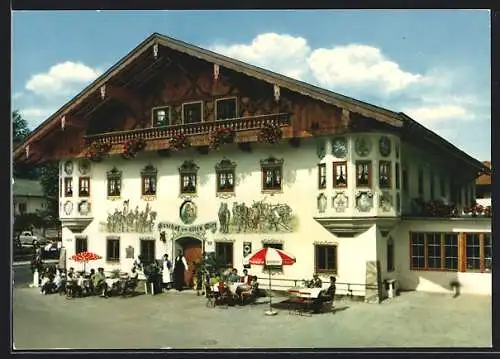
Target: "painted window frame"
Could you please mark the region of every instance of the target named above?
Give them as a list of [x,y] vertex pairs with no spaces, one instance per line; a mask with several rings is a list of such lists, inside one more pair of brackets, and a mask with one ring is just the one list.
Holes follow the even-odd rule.
[[[215,165],[216,181],[216,193],[234,193],[236,184],[236,163],[225,158],[219,162]],[[222,188],[221,184],[221,180],[222,176],[229,176],[230,174],[232,177],[232,186],[229,188]],[[230,180],[226,179],[225,184]]]
[[[91,191],[91,186],[90,184],[91,180],[89,176],[80,176],[78,180],[78,196],[83,198],[87,198],[90,197]],[[83,190],[85,188],[84,183],[88,184],[87,185],[87,193],[82,192],[82,188]]]
[[[190,160],[186,160],[178,169],[179,173],[179,183],[180,185],[179,190],[181,195],[193,195],[197,193],[198,189],[198,176],[199,166],[194,163],[194,162]],[[183,179],[187,178],[187,182],[189,183],[189,177],[194,178],[194,190],[190,190],[184,184],[185,180]]]
[[[141,171],[141,197],[149,196],[152,197],[156,197],[158,192],[158,173],[157,168],[151,164],[147,164]],[[146,180],[149,180],[149,188],[154,187],[153,190],[146,191]]]
[[[347,188],[348,186],[348,166],[347,161],[337,161],[333,162],[333,187],[336,188]],[[343,166],[345,169],[344,174],[345,180],[344,178],[345,183],[344,184],[340,183],[342,184],[337,183],[337,179],[338,169],[339,168]]]
[[[78,253],[86,251],[88,251],[88,237],[84,236],[79,236],[81,237],[76,236],[75,239],[75,254]],[[83,242],[83,246],[82,244]]]
[[326,163],[321,163],[317,165],[318,175],[318,189],[326,189],[327,187],[327,174]]
[[[372,188],[372,185],[373,165],[371,160],[358,160],[355,162],[356,174],[356,187],[359,188]],[[359,167],[365,165],[369,166],[368,167],[368,184],[360,184],[359,179],[358,172],[359,174]]]
[[[261,171],[261,188],[263,193],[270,193],[281,192],[283,189],[283,173],[284,159],[277,159],[273,157],[268,158],[260,161]],[[267,172],[271,172],[271,185],[266,185]]]
[[[107,197],[110,198],[119,198],[121,197],[122,185],[122,171],[120,171],[115,167],[114,166],[111,170],[107,171],[107,181],[106,185],[107,189]],[[111,186],[114,181],[114,187],[119,189],[116,191],[119,193],[112,193],[111,189],[113,187]]]
[[64,197],[73,197],[73,177],[64,177]]
[[[392,187],[392,162],[388,160],[381,160],[379,161],[378,172],[378,182],[379,188],[384,189],[391,189]],[[387,172],[387,181],[383,184],[382,177],[382,169],[384,166]]]
[[[225,97],[216,99],[215,102],[214,107],[215,107],[214,111],[215,121],[221,121],[228,120],[236,118],[238,118],[238,97],[234,96],[229,96],[231,97]],[[225,101],[229,101],[230,100],[234,100],[235,110],[235,116],[231,118],[229,118],[219,119],[218,112],[218,103],[221,102]]]
[[[200,100],[201,101],[195,101],[182,103],[182,116],[181,114],[182,120],[182,124],[185,125],[192,125],[202,123],[204,122],[204,102]],[[200,116],[200,120],[201,121],[197,122],[186,123],[185,114],[185,107],[191,105],[195,105],[193,104],[199,104],[201,107]]]
[[[338,274],[338,245],[334,244],[314,244],[314,273],[321,274]],[[325,268],[319,268],[319,255],[321,250],[326,250],[324,251],[333,250],[333,268],[328,268],[327,264],[328,262],[328,251],[323,254],[325,257]]]

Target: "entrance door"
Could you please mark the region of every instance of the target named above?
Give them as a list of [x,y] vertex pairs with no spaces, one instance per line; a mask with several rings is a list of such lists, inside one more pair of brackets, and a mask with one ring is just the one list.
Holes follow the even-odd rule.
[[192,239],[182,244],[184,252],[184,256],[188,264],[189,270],[185,272],[185,284],[189,287],[193,287],[194,283],[194,271],[195,267],[192,262],[198,263],[197,262],[201,261],[202,257],[202,250],[201,241],[194,239]]

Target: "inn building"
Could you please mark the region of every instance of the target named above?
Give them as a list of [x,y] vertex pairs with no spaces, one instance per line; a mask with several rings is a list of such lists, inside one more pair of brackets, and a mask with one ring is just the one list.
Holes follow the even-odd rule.
[[[316,272],[326,281],[331,274],[337,276],[339,294],[354,294],[376,302],[386,296],[387,281],[396,282],[402,290],[451,291],[450,282],[459,281],[463,292],[491,295],[491,207],[475,212],[463,211],[474,203],[476,178],[490,169],[410,117],[304,83],[159,34],[153,34],[40,125],[14,152],[14,161],[32,163],[56,160],[60,163],[60,214],[63,242],[71,266],[70,256],[86,249],[103,257],[91,265],[128,270],[139,253],[147,259],[159,258],[166,253],[172,256],[182,248],[191,267],[204,253],[214,252],[226,265],[243,270],[243,256],[264,246],[281,248],[297,257],[297,262],[276,274],[274,279],[308,279]],[[251,266],[250,273],[263,276],[263,267]]]

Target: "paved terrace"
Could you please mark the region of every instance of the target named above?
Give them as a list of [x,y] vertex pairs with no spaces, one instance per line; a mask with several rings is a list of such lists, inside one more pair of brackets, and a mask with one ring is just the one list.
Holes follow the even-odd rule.
[[96,297],[70,299],[57,295],[41,295],[39,290],[22,285],[13,290],[13,336],[16,349],[68,348],[89,349],[118,349],[161,348],[185,349],[202,348],[312,348],[383,347],[491,347],[491,297],[464,295],[454,299],[448,294],[436,294],[411,292],[379,305],[346,300],[338,302],[336,312],[305,317],[290,315],[286,309],[279,310],[278,316],[269,317],[264,315],[269,303],[224,309],[205,307],[206,298],[197,296],[192,291],[178,292],[172,291],[155,296],[141,294],[130,298],[114,298],[104,299]]

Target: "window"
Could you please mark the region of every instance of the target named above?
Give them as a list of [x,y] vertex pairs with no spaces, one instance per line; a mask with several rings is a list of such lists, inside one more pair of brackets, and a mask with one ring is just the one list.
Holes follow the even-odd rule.
[[72,177],[68,177],[64,178],[64,196],[67,197],[72,197],[73,195],[72,181]]
[[419,169],[418,172],[418,194],[420,198],[424,198],[424,174],[423,169]]
[[182,104],[183,110],[183,124],[187,124],[198,123],[202,122],[202,113],[203,111],[202,106],[202,102],[196,102],[192,103]]
[[446,197],[446,183],[443,177],[440,177],[440,181],[439,179],[440,185],[440,191],[441,197]]
[[229,98],[225,99],[219,99],[215,101],[216,111],[216,120],[223,120],[232,119],[237,117],[237,102],[236,98]]
[[261,160],[262,184],[262,191],[280,191],[282,188],[282,183],[283,159],[278,160],[273,157],[271,157],[265,160]]
[[467,270],[481,270],[481,266],[480,233],[473,233],[471,234],[466,234],[466,266]]
[[445,240],[444,245],[445,255],[444,253],[445,261],[445,268],[452,270],[458,270],[458,240],[457,235],[453,234],[445,234]]
[[486,272],[490,272],[491,270],[492,258],[492,251],[491,234],[485,233],[483,235],[483,264],[482,271]]
[[400,188],[400,167],[399,163],[396,163],[395,166],[395,186],[398,191]]
[[395,269],[395,258],[394,247],[394,243],[392,238],[389,238],[387,242],[387,272],[393,272]]
[[155,241],[151,239],[141,239],[140,242],[140,254],[143,258],[143,262],[147,264],[149,263],[153,263],[155,260]]
[[236,163],[232,162],[228,159],[224,159],[215,165],[217,188],[217,192],[234,192],[235,188],[235,173]]
[[110,197],[120,197],[121,193],[122,172],[117,170],[115,166],[113,169],[107,172],[107,196]]
[[407,194],[409,190],[409,183],[408,179],[409,179],[408,175],[408,171],[407,169],[403,169],[402,174],[402,189],[405,194]]
[[152,126],[154,127],[158,127],[169,126],[170,124],[170,107],[166,106],[168,107],[162,107],[154,108],[152,111]]
[[233,266],[233,243],[221,242],[217,242],[216,241],[215,246],[216,257],[222,266],[228,268],[232,268]]
[[90,177],[80,177],[79,180],[79,197],[89,197],[90,195]]
[[389,161],[380,161],[379,164],[379,187],[382,188],[391,188],[391,162]]
[[315,273],[337,273],[337,247],[333,245],[315,245]]
[[149,163],[141,172],[141,192],[142,196],[155,196],[157,192],[157,169],[150,164]]
[[432,201],[435,197],[435,192],[434,179],[434,175],[431,171],[430,176],[430,198]]
[[333,181],[334,187],[346,187],[347,185],[347,162],[343,161],[344,162],[334,162],[333,165]]
[[27,212],[27,204],[23,202],[22,202],[18,204],[19,213],[22,215],[26,214]]
[[180,190],[181,194],[191,194],[196,193],[197,189],[197,175],[199,167],[192,161],[186,161],[179,167],[180,181]]
[[[282,243],[278,243],[266,242],[268,243],[263,243],[263,248],[273,248],[283,250],[283,245]],[[264,270],[281,271],[283,270],[283,266],[279,265],[264,265],[263,267]]]
[[318,188],[321,189],[325,189],[326,187],[326,164],[322,163],[324,164],[318,164]]
[[430,233],[414,232],[410,234],[410,251],[411,260],[410,269],[415,270],[431,270],[438,271],[442,270],[449,271],[456,271],[458,267],[458,235],[455,233]]
[[120,239],[118,238],[107,238],[107,242],[106,259],[108,261],[119,261],[120,259]]
[[371,187],[371,161],[356,161],[356,186],[359,187]]
[[88,251],[88,241],[86,236],[84,237],[76,237],[75,240],[75,253],[79,253]]

